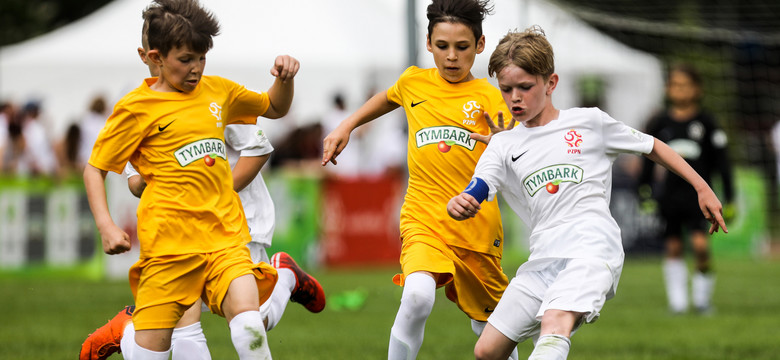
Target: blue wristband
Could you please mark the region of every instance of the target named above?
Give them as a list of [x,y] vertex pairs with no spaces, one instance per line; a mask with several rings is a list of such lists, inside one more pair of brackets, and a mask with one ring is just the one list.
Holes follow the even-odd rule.
[[470,182],[466,188],[463,192],[468,194],[472,196],[480,203],[484,201],[488,196],[489,192],[489,188],[487,184],[483,179],[475,177]]

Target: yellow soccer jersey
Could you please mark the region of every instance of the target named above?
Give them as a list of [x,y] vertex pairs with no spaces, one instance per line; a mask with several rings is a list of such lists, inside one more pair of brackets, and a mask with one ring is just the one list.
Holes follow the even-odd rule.
[[239,197],[233,190],[232,174],[227,159],[224,138],[225,125],[236,123],[255,123],[258,116],[266,112],[270,104],[267,94],[253,92],[230,80],[213,76],[203,76],[196,89],[189,93],[153,91],[150,87],[157,79],[151,78],[120,100],[98,136],[89,163],[99,169],[121,173],[127,161],[132,161],[148,184],[137,209],[138,223],[138,236],[141,246],[141,258],[179,254],[211,252],[231,246],[247,243],[250,239]]
[[453,84],[443,79],[436,68],[422,69],[412,66],[406,70],[387,92],[387,99],[404,107],[408,123],[408,155],[409,183],[401,213],[401,235],[405,239],[418,233],[434,234],[451,246],[455,246],[500,257],[503,250],[503,233],[497,201],[483,202],[481,210],[475,218],[463,221],[452,220],[447,214],[446,205],[450,198],[461,192],[470,181],[477,162],[486,146],[469,138],[469,133],[489,134],[490,130],[482,114],[485,110],[495,121],[498,110],[510,115],[500,92],[485,79],[477,79],[463,83]]

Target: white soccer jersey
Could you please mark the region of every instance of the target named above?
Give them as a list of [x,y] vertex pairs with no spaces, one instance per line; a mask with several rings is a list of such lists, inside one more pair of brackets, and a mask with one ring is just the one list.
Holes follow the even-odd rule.
[[517,215],[531,228],[529,262],[523,266],[532,267],[536,260],[556,258],[592,258],[605,260],[616,271],[622,267],[623,251],[619,228],[609,211],[612,163],[619,153],[650,153],[655,139],[615,120],[597,108],[574,108],[560,111],[559,118],[543,126],[528,128],[522,126],[495,135],[476,166],[474,176],[486,181],[490,190],[488,199],[492,199],[498,190]]
[[[274,228],[275,214],[273,202],[262,175],[258,173],[256,177],[242,190],[238,193],[243,206],[250,232],[252,242],[260,243],[267,247],[271,245]],[[259,156],[269,154],[275,149],[257,124],[237,124],[225,126],[225,137],[228,153],[228,159],[232,169],[240,156]]]

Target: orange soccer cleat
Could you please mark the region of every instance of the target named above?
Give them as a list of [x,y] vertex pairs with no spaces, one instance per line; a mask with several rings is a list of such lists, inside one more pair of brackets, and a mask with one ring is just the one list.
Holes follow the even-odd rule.
[[99,328],[91,334],[90,334],[82,345],[79,360],[102,360],[106,359],[112,354],[116,352],[121,352],[120,343],[125,327],[129,321],[131,321],[135,306],[126,306],[106,324]]
[[296,278],[296,285],[291,294],[291,300],[301,304],[309,311],[315,313],[321,312],[324,308],[326,303],[325,295],[323,289],[317,280],[300,268],[291,256],[284,252],[280,252],[273,255],[271,259],[271,265],[277,268],[286,268],[292,270]]

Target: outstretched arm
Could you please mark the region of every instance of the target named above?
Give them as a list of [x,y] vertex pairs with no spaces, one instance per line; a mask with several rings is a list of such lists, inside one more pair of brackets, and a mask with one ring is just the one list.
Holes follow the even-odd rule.
[[104,252],[108,254],[119,254],[130,250],[131,246],[129,239],[129,235],[116,225],[113,221],[108,210],[107,201],[105,190],[105,179],[107,172],[91,165],[87,164],[84,171],[84,182],[89,204],[95,220],[98,229],[100,233]]
[[281,117],[287,114],[291,106],[294,93],[294,78],[300,67],[299,61],[288,55],[282,55],[276,57],[274,64],[271,70],[271,75],[276,78],[272,86],[268,91],[270,106],[262,116],[267,118],[276,119]]
[[679,155],[665,143],[655,138],[652,152],[645,156],[678,175],[684,179],[693,186],[697,193],[700,208],[705,218],[712,224],[709,231],[710,234],[717,232],[719,227],[728,233],[722,213],[722,205],[713,191],[703,178]]
[[336,157],[341,153],[348,143],[351,132],[356,128],[377,118],[399,107],[399,105],[387,99],[387,92],[383,91],[373,96],[355,112],[341,122],[338,127],[325,137],[323,141],[323,151],[322,166],[324,166],[329,162],[337,164]]

